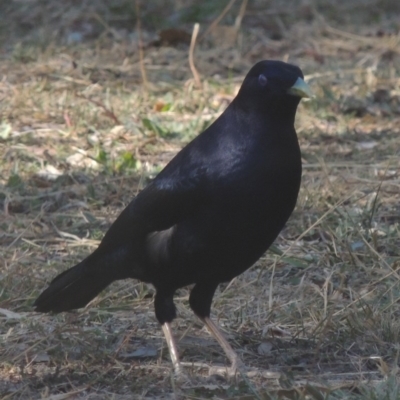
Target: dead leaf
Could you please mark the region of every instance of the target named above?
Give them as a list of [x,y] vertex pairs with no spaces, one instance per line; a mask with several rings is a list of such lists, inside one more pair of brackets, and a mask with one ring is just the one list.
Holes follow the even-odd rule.
[[273,345],[271,342],[267,341],[268,342],[263,342],[258,346],[257,351],[259,355],[265,355],[270,354],[271,351],[273,347]]
[[6,309],[0,308],[0,313],[6,316],[8,320],[9,319],[21,319],[22,317],[21,315],[12,311]]

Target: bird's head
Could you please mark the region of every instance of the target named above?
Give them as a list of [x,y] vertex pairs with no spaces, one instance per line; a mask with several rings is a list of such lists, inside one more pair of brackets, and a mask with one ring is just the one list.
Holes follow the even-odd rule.
[[279,61],[264,60],[266,61],[261,61],[254,65],[246,76],[243,82],[237,97],[239,103],[246,108],[253,108],[274,109],[278,111],[285,106],[287,113],[289,108],[296,108],[302,97],[313,97],[311,90],[304,80],[304,76],[300,68],[294,65]]

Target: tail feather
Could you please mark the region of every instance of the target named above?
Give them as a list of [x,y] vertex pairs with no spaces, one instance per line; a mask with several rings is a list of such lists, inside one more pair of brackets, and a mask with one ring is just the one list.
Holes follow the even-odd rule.
[[109,274],[105,274],[101,269],[93,268],[89,257],[73,267],[65,271],[59,275],[52,281],[47,289],[43,291],[34,304],[35,310],[39,312],[62,312],[83,307],[87,304],[114,280]]

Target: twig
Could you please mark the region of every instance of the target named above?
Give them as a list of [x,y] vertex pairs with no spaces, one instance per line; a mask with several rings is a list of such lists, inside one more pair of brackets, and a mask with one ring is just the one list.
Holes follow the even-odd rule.
[[239,30],[241,25],[242,20],[246,12],[247,4],[248,4],[248,0],[243,0],[239,10],[239,12],[235,20],[235,24],[234,24],[237,34]]
[[234,4],[236,0],[231,0],[224,9],[219,16],[215,19],[201,36],[200,40],[203,40],[209,32],[211,32],[219,23],[222,19],[227,13],[233,5]]
[[143,85],[146,91],[148,87],[148,83],[146,71],[144,64],[144,56],[142,34],[141,25],[139,0],[135,0],[135,6],[137,17],[137,25],[138,41],[139,53],[140,67],[143,84]]
[[198,33],[199,31],[199,23],[195,23],[193,29],[189,51],[189,62],[190,68],[194,78],[195,83],[198,88],[201,88],[201,82],[200,77],[196,68],[194,64],[194,50]]
[[56,232],[61,238],[69,238],[74,240],[75,241],[80,242],[81,240],[81,238],[76,235],[71,234],[66,232],[60,231],[56,225],[55,225],[53,221],[50,221],[51,224],[53,228]]
[[318,13],[319,20],[324,24],[324,29],[328,32],[332,34],[336,35],[352,40],[364,43],[373,47],[380,50],[380,52],[384,52],[390,50],[398,54],[400,53],[398,48],[399,42],[399,37],[395,36],[390,40],[383,40],[380,38],[376,38],[366,37],[359,35],[343,31],[339,29],[333,27],[329,25],[323,17]]
[[28,229],[32,227],[33,223],[34,223],[42,217],[43,215],[42,211],[35,216],[35,217],[26,228],[19,233],[15,238],[6,248],[6,250],[9,250],[18,240],[22,238],[24,234],[28,231]]
[[75,92],[76,97],[86,100],[96,105],[104,110],[104,115],[112,119],[116,124],[121,125],[122,125],[122,123],[118,118],[113,111],[107,108],[104,104],[100,102],[86,97],[86,96],[76,93]]

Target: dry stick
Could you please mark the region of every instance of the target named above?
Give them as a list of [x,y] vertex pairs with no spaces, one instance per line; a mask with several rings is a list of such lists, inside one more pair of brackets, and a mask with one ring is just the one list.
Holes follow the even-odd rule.
[[[275,261],[274,265],[274,269],[276,264],[276,263],[285,257],[287,253],[291,250],[295,243],[299,241],[310,231],[315,227],[319,225],[327,216],[335,211],[339,206],[352,197],[355,192],[355,189],[350,195],[340,200],[335,204],[329,208],[329,210],[324,213],[320,218],[298,236],[281,255],[279,255]],[[236,279],[236,277],[231,280],[227,286],[219,295],[214,298],[219,298],[229,289],[232,284]],[[260,274],[257,278],[250,282],[251,283],[256,282],[259,278]]]
[[310,231],[321,223],[328,215],[332,213],[342,204],[353,196],[356,191],[355,189],[351,194],[346,197],[345,197],[338,201],[333,205],[316,221],[298,236],[295,241],[291,244],[289,246],[280,256],[279,254],[278,261],[279,261],[290,251],[294,244],[298,242]]
[[112,30],[105,20],[96,12],[95,11],[92,15],[103,27],[105,29],[105,33],[109,33],[113,34],[113,32]]
[[121,125],[122,125],[122,123],[118,118],[113,111],[113,110],[107,108],[103,103],[86,97],[86,96],[76,93],[75,94],[76,98],[77,97],[88,101],[103,109],[104,111],[104,115],[112,119],[116,124]]
[[21,357],[25,357],[26,358],[28,354],[30,354],[34,348],[45,341],[52,336],[61,332],[67,327],[69,323],[68,322],[64,322],[63,324],[54,329],[54,330],[37,341],[17,355],[12,358],[10,361],[14,363],[21,359]]
[[139,0],[135,0],[135,6],[137,17],[137,26],[139,50],[139,60],[141,73],[143,84],[145,91],[147,91],[148,85],[147,75],[146,72],[144,64],[144,58],[142,34],[141,25]]
[[203,40],[205,36],[215,28],[226,14],[230,9],[232,7],[236,0],[231,0],[224,9],[219,16],[215,19],[201,36],[200,40]]
[[[371,294],[376,290],[376,287],[375,287],[354,300],[350,303],[345,306],[333,314],[333,316],[336,316],[342,313],[349,308]],[[381,282],[388,278],[394,274],[394,271],[391,271],[391,272],[376,281],[375,280],[375,285],[376,285]],[[395,283],[398,284],[398,282]]]
[[[383,281],[393,275],[400,281],[400,277],[396,270],[391,266],[383,258],[369,243],[361,233],[361,239],[362,239],[364,243],[369,249],[390,271],[388,274],[381,278],[376,281],[375,284],[377,284]],[[338,311],[333,314],[333,316],[335,316],[341,313],[360,301],[365,297],[368,296],[376,290],[376,287],[365,293]]]
[[326,31],[333,34],[352,40],[365,43],[370,45],[376,48],[385,50],[388,49],[396,53],[400,53],[398,46],[399,42],[399,38],[395,36],[390,40],[383,40],[380,38],[376,38],[366,37],[359,35],[354,34],[337,29],[333,27],[328,24],[323,16],[314,10],[318,18],[323,24]]
[[40,218],[43,216],[43,212],[41,210],[35,217],[23,231],[18,234],[15,238],[6,248],[6,250],[9,250],[17,241],[23,237],[23,236],[28,230],[32,225],[35,222]]
[[273,266],[270,282],[270,289],[269,298],[269,302],[268,306],[270,312],[271,311],[273,307],[273,286],[275,270],[276,265],[277,261],[277,257],[275,257],[275,260]]
[[236,17],[234,26],[235,26],[236,32],[237,34],[239,30],[241,25],[242,20],[245,14],[248,2],[248,0],[243,0],[239,10],[238,16]]
[[[376,47],[380,47],[382,46],[384,42],[380,39],[373,38],[369,37],[366,37],[354,34],[337,29],[332,27],[326,23],[325,24],[324,28],[330,33],[335,34],[339,36],[341,36],[347,39],[352,39],[352,40],[364,42],[364,43],[372,45]],[[396,44],[397,40],[393,43]]]
[[[394,300],[388,305],[382,309],[381,308],[380,313],[383,313],[393,306],[394,304],[398,304],[399,300],[399,297],[398,297]],[[386,291],[382,293],[381,298],[382,298],[388,294],[388,293],[392,291],[394,287],[398,285],[398,281],[397,281],[393,283]]]
[[189,53],[189,62],[190,68],[194,78],[195,83],[198,88],[201,88],[201,84],[200,77],[196,68],[194,64],[194,50],[198,33],[199,31],[199,24],[195,22],[193,29],[190,46]]
[[362,240],[372,253],[387,267],[396,278],[400,281],[400,277],[396,270],[390,265],[388,263],[382,256],[382,255],[377,252],[366,239],[362,234],[361,238]]

